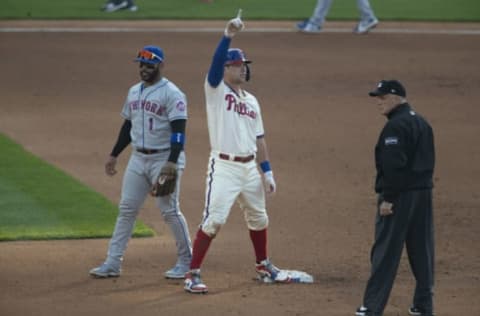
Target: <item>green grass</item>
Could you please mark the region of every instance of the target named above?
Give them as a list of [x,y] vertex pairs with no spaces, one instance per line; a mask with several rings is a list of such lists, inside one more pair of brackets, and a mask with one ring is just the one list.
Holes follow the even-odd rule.
[[[123,11],[111,13],[105,13],[98,10],[106,0],[1,0],[0,19],[223,19],[233,17],[239,7],[243,9],[245,19],[277,19],[296,20],[310,16],[317,0],[303,0],[299,1],[283,0],[216,0],[211,4],[206,4],[198,0],[134,0],[140,10],[136,12]],[[379,18],[383,20],[456,21],[480,21],[480,0],[371,0],[371,4]],[[335,0],[328,16],[329,20],[358,20],[358,15],[355,0]]]
[[[0,134],[0,241],[15,240],[63,239],[82,238],[111,237],[118,211],[114,204],[101,195],[87,187],[68,175],[27,152],[23,148],[6,137]],[[138,221],[133,236],[153,236],[153,231]]]

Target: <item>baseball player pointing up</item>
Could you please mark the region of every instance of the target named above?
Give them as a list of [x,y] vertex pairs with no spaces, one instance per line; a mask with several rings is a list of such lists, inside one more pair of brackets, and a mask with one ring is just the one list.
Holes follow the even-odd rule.
[[131,142],[133,151],[124,174],[121,197],[116,225],[109,246],[106,260],[103,264],[91,270],[90,275],[97,277],[118,277],[120,273],[121,263],[139,211],[149,192],[155,196],[155,202],[176,240],[178,260],[175,266],[163,274],[168,278],[182,278],[189,269],[191,257],[191,244],[187,224],[179,205],[179,196],[180,180],[185,164],[185,155],[183,150],[187,117],[187,103],[185,95],[177,86],[162,75],[164,64],[164,54],[162,48],[155,46],[145,46],[138,54],[135,61],[139,63],[139,73],[141,80],[130,88],[121,114],[124,119],[117,141],[105,165],[107,175],[113,176],[116,172],[115,168],[118,156]]
[[[229,21],[217,47],[204,85],[209,135],[211,147],[206,182],[205,205],[202,221],[194,242],[191,269],[186,275],[184,289],[191,293],[205,293],[209,290],[200,277],[200,268],[212,240],[226,222],[233,204],[237,201],[243,212],[256,255],[256,271],[261,278],[267,277],[274,282],[289,282],[286,278],[281,277],[280,270],[269,261],[267,254],[267,234],[268,218],[265,206],[265,190],[271,194],[277,190],[269,160],[260,107],[256,98],[241,87],[250,79],[249,61],[242,50],[235,48],[229,48],[233,37],[244,28],[239,11],[237,17]],[[263,176],[259,172],[256,161],[259,163]]]

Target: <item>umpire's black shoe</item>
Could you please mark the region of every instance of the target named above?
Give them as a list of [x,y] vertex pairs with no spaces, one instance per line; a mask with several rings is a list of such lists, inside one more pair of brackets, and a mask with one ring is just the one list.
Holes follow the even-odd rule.
[[358,308],[357,309],[355,313],[356,316],[374,316],[374,313],[371,311],[366,307],[362,305]]
[[413,306],[414,307],[410,307],[408,311],[410,315],[415,316],[434,316],[436,315],[432,312],[426,312],[424,309]]

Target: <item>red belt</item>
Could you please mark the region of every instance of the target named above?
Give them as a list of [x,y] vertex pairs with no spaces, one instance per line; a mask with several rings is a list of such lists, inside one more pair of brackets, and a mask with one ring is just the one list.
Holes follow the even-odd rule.
[[219,158],[225,160],[233,161],[237,162],[246,163],[252,161],[255,157],[253,154],[248,156],[231,156],[227,154],[221,153],[219,153]]

